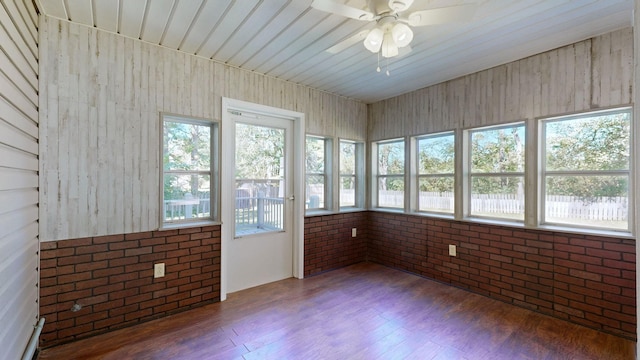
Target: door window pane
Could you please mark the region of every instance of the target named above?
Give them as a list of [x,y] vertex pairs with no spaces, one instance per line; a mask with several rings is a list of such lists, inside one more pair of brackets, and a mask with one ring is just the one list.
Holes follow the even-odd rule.
[[257,233],[277,231],[283,231],[285,224],[284,214],[285,180],[285,130],[277,128],[240,123],[236,123],[235,188],[235,235],[240,236]]

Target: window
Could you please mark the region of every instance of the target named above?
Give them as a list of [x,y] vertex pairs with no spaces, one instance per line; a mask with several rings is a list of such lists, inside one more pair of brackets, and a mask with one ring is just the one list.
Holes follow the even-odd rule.
[[377,189],[377,207],[386,208],[404,208],[404,191],[405,181],[404,177],[405,169],[405,141],[401,139],[399,140],[391,140],[377,143],[376,150],[376,163],[377,167],[376,171]]
[[442,133],[416,138],[417,166],[417,185],[418,189],[417,210],[421,211],[454,214],[454,183],[455,161],[455,138],[453,133]]
[[364,161],[364,147],[362,143],[345,140],[340,140],[340,146],[339,165],[340,169],[339,190],[339,204],[340,208],[364,208],[364,202],[362,189],[363,173],[364,168],[362,165]]
[[470,162],[468,183],[470,207],[468,215],[473,216],[507,219],[524,221],[524,180],[525,158],[525,124],[516,124],[507,126],[484,128],[468,131],[468,144]]
[[620,109],[582,114],[571,116],[546,119],[541,120],[542,179],[541,184],[543,195],[541,201],[543,205],[542,223],[624,230],[630,230],[629,214],[630,152],[630,132],[631,108]]
[[163,159],[162,176],[162,222],[166,224],[217,219],[217,190],[218,186],[217,159],[218,124],[210,121],[163,115],[163,131],[162,154]]
[[331,202],[326,195],[330,193],[329,184],[330,186],[329,175],[330,163],[329,163],[331,147],[329,139],[315,136],[306,136],[306,156],[305,160],[306,166],[306,193],[306,210],[317,210],[328,209],[327,205]]

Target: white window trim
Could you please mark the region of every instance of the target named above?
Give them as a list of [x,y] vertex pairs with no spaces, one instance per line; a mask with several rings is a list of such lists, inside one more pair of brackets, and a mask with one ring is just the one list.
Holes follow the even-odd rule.
[[[535,200],[538,204],[535,221],[535,226],[542,229],[600,235],[631,235],[635,227],[634,191],[635,187],[634,170],[634,154],[633,150],[634,138],[634,110],[630,105],[589,111],[584,111],[558,116],[543,117],[535,119],[535,124],[537,128],[535,132],[538,136],[535,143],[537,146],[538,164],[536,180],[538,184]],[[628,112],[630,117],[630,148],[629,170],[577,171],[546,171],[545,161],[546,157],[545,144],[546,136],[544,123],[549,122],[576,119],[601,114]],[[628,192],[629,205],[628,212],[628,224],[627,229],[618,229],[603,227],[582,226],[578,224],[569,224],[546,221],[546,185],[546,178],[550,175],[563,175],[567,176],[576,175],[585,175],[589,176],[598,175],[608,176],[617,175],[627,175],[629,187]]]
[[[333,163],[334,165],[333,156],[333,146],[334,140],[330,137],[311,134],[305,134],[305,189],[307,184],[306,180],[309,175],[314,176],[320,176],[324,177],[324,207],[318,208],[305,209],[305,215],[315,215],[319,214],[330,213],[336,208],[333,199],[334,199],[333,192]],[[324,142],[324,173],[306,173],[306,142],[308,138],[313,138],[321,140]],[[305,201],[306,199],[306,192],[305,194]]]
[[[337,192],[336,203],[336,207],[341,212],[347,212],[360,211],[364,210],[366,205],[365,196],[365,143],[361,141],[339,138],[337,142],[337,160],[336,173],[338,174],[335,188]],[[354,176],[355,198],[355,204],[352,206],[341,206],[340,202],[341,196],[340,192],[341,186],[341,180],[343,176],[340,170],[341,161],[341,147],[342,143],[347,143],[352,144],[355,148],[355,173],[352,175],[344,175],[345,176]]]
[[[398,137],[400,138],[385,139],[372,142],[371,151],[371,167],[372,171],[370,184],[371,188],[370,192],[371,196],[371,207],[377,210],[391,212],[409,212],[410,192],[407,190],[411,180],[409,172],[407,170],[407,164],[411,164],[410,157],[410,142],[404,137]],[[383,175],[379,175],[378,162],[378,146],[381,145],[397,142],[403,142],[404,146],[404,161],[405,169],[403,174]],[[379,202],[378,195],[379,191],[378,186],[380,177],[396,177],[403,178],[404,182],[404,204],[403,208],[387,207],[383,207],[379,206]]]
[[[441,217],[450,218],[455,216],[456,210],[456,198],[458,198],[458,190],[456,185],[457,173],[456,169],[458,154],[457,148],[458,138],[455,131],[445,131],[442,132],[426,134],[412,137],[411,142],[411,146],[410,157],[412,158],[411,163],[413,167],[410,172],[412,181],[411,186],[412,193],[410,207],[412,212],[419,214],[426,214]],[[454,172],[443,174],[419,174],[420,163],[419,148],[419,142],[422,140],[442,137],[453,136],[454,142]],[[419,186],[421,178],[453,178],[454,182],[454,207],[453,212],[450,213],[426,210],[420,210],[419,197],[420,195]]]
[[[159,229],[162,230],[201,226],[216,225],[221,224],[220,220],[219,201],[220,181],[218,147],[220,140],[220,125],[218,121],[190,116],[161,112],[160,115],[160,143],[159,190],[160,194],[159,199]],[[210,126],[211,130],[210,135],[210,166],[209,171],[193,171],[202,174],[206,174],[210,176],[210,218],[196,218],[187,220],[165,221],[164,204],[164,177],[165,173],[163,161],[164,153],[164,125],[165,121],[179,122],[188,124]]]

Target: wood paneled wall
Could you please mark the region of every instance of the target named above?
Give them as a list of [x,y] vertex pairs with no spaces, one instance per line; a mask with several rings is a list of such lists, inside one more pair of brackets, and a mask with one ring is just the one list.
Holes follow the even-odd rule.
[[628,28],[530,57],[369,105],[369,140],[372,141],[409,135],[417,135],[455,129],[497,124],[545,116],[556,115],[618,105],[632,104],[633,58],[633,30]]
[[366,140],[366,104],[317,91],[309,88],[113,34],[43,16],[41,27],[41,74],[42,89],[41,98],[41,207],[40,215],[42,240],[55,240],[154,230],[158,228],[159,196],[159,112],[165,112],[217,120],[221,119],[221,97],[228,97],[305,113],[308,132],[327,136]]
[[19,359],[23,354],[38,318],[38,177],[38,46],[37,13],[31,1],[0,0],[0,305],[0,353],[8,359]]

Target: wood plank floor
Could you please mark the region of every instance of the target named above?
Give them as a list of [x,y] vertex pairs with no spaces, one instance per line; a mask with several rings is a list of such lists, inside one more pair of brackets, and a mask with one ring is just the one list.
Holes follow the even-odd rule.
[[510,359],[634,359],[635,342],[569,323],[409,274],[370,263],[362,263],[302,280],[289,279],[231,294],[226,301],[124,329],[44,350],[39,355],[39,360],[58,359],[367,359]]

